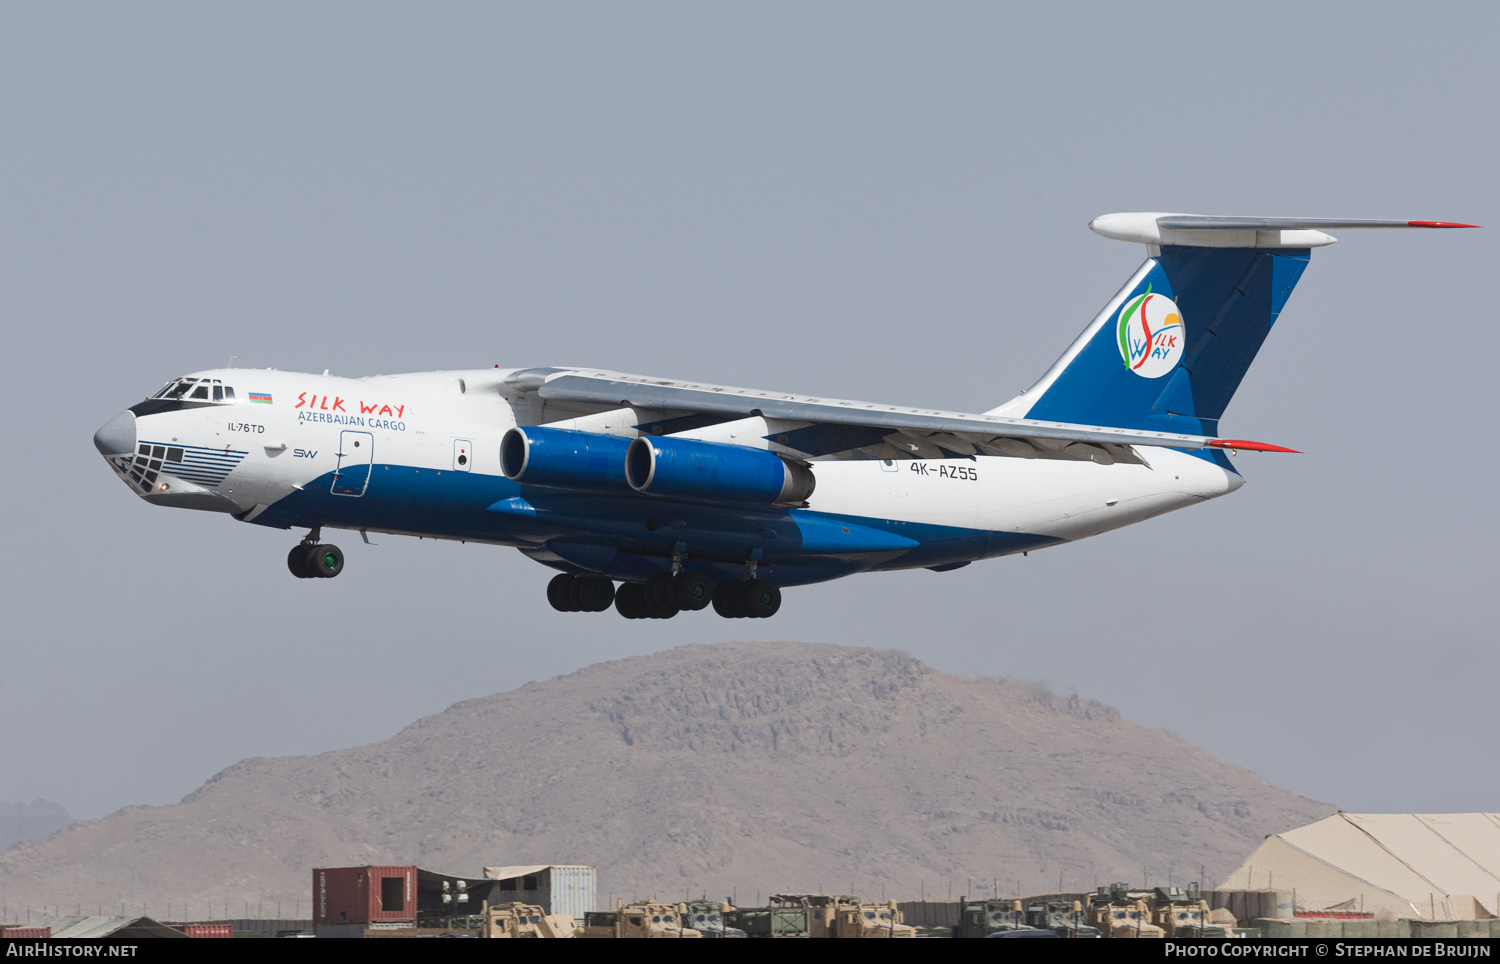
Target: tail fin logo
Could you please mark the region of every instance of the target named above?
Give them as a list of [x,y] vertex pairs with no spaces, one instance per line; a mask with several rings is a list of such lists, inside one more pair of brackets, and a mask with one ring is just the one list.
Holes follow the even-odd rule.
[[1181,359],[1184,350],[1185,330],[1178,307],[1171,299],[1159,294],[1152,294],[1149,285],[1146,292],[1133,298],[1120,311],[1117,326],[1118,347],[1125,366],[1136,375],[1147,378],[1159,378],[1173,370]]

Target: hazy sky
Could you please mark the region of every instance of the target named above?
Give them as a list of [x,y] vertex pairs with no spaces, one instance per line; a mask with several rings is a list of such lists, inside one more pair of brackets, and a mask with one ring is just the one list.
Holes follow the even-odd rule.
[[[616,657],[729,638],[799,639],[902,649],[945,671],[1040,680],[1118,706],[1129,720],[1169,729],[1288,788],[1354,811],[1461,811],[1499,807],[1493,444],[1495,328],[1487,295],[1497,254],[1496,9],[1493,5],[507,4],[8,4],[0,6],[0,291],[8,451],[47,454],[3,474],[3,656],[0,667],[0,800],[46,797],[87,818],[130,804],[172,802],[241,757],[312,753],[380,739],[446,705]],[[343,535],[349,570],[334,582],[293,580],[283,558],[299,535],[141,503],[92,448],[93,430],[172,376],[225,363],[357,375],[425,369],[569,364],[961,410],[986,410],[1031,384],[1138,264],[1145,251],[1086,231],[1096,214],[1135,210],[1450,219],[1496,225],[1488,231],[1349,233],[1314,261],[1222,423],[1226,434],[1292,445],[1306,456],[1241,455],[1249,485],[1231,497],[1090,541],[954,571],[873,575],[789,591],[775,620],[726,622],[706,611],[665,622],[552,612],[542,593],[551,572],[504,548]]]

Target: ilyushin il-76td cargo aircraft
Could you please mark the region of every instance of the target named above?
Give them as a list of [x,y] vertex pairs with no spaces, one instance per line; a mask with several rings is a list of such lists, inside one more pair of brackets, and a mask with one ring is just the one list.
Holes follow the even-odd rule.
[[1228,457],[1236,450],[1293,451],[1276,445],[1219,437],[1220,418],[1317,247],[1332,243],[1331,229],[1472,227],[1448,222],[1259,218],[1125,212],[1096,218],[1089,226],[1100,236],[1147,245],[1147,259],[1046,373],[1021,395],[981,415],[725,387],[584,368],[487,369],[353,378],[232,367],[179,377],[98,429],[94,444],[125,483],[150,504],[223,512],[247,523],[309,532],[286,558],[297,578],[337,577],[345,567],[342,551],[320,539],[329,528],[407,535],[508,545],[559,572],[547,586],[548,601],[560,611],[602,611],[612,604],[625,618],[666,618],[711,606],[724,617],[769,617],[781,606],[781,589],[872,571],[922,568],[940,571],[1081,539],[1233,492],[1244,482]]

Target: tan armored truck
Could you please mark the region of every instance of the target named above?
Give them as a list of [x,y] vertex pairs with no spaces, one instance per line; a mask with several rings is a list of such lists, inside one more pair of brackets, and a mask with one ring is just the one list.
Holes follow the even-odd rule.
[[808,909],[808,936],[815,938],[872,938],[877,939],[916,938],[915,928],[901,923],[901,915],[894,900],[884,904],[862,903],[857,896],[848,895],[784,894],[771,896],[773,903],[801,905]]
[[686,905],[674,905],[647,901],[627,905],[619,904],[614,912],[591,912],[586,914],[583,926],[578,928],[575,933],[579,938],[629,938],[702,939],[702,932],[683,925],[686,915]]
[[959,923],[954,929],[954,938],[986,938],[991,932],[1014,930],[1027,927],[1020,900],[995,899],[972,902],[961,896]]
[[701,899],[687,902],[685,906],[685,921],[688,926],[699,931],[705,939],[736,938],[744,938],[748,936],[744,930],[730,925],[728,917],[734,909],[729,903]]
[[1166,935],[1164,929],[1151,922],[1151,905],[1145,896],[1131,893],[1126,883],[1115,883],[1107,887],[1100,887],[1097,893],[1090,897],[1089,917],[1091,925],[1099,930],[1104,938],[1130,938],[1163,939]]
[[1093,939],[1102,937],[1099,929],[1088,924],[1080,901],[1051,900],[1035,902],[1027,906],[1026,923],[1030,928],[1053,930],[1060,938],[1081,939]]
[[486,938],[571,938],[575,936],[576,922],[569,914],[546,915],[542,907],[518,902],[508,902],[495,905],[485,903],[479,937]]
[[1153,904],[1153,922],[1162,927],[1167,938],[1222,938],[1233,937],[1233,928],[1212,922],[1210,909],[1207,901],[1202,899],[1198,883],[1194,883],[1185,888],[1156,888]]

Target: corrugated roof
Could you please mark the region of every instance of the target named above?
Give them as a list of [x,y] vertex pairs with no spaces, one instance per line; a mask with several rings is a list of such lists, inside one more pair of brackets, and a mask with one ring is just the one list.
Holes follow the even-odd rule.
[[166,937],[170,938],[187,937],[183,933],[150,918],[142,917],[99,915],[84,916],[58,915],[31,921],[26,926],[51,927],[52,939],[96,939],[110,937]]
[[484,878],[502,880],[536,874],[541,871],[546,870],[555,865],[518,865],[514,866],[494,867],[484,867]]

